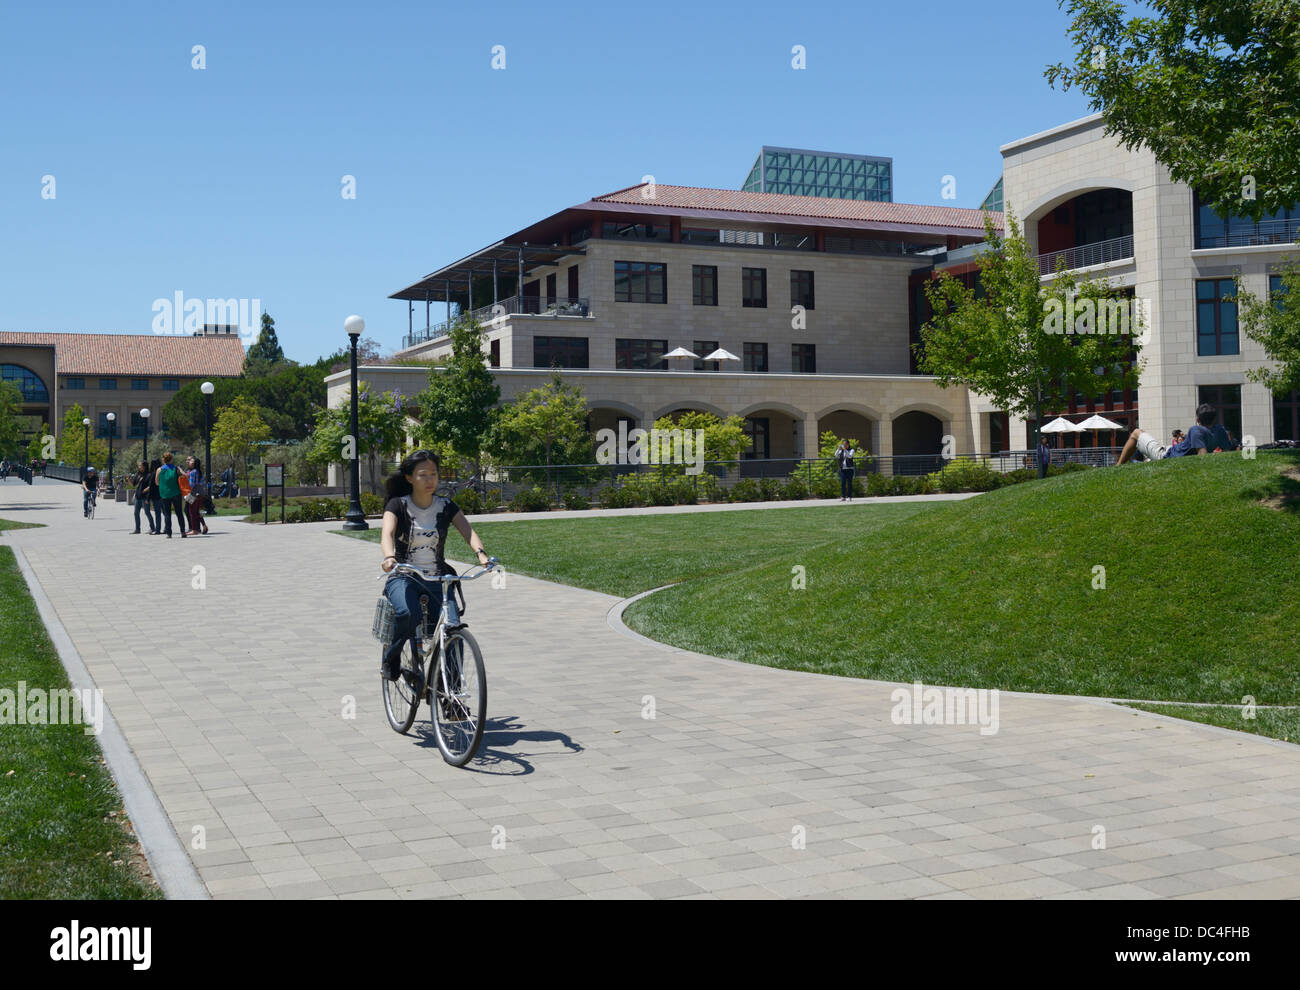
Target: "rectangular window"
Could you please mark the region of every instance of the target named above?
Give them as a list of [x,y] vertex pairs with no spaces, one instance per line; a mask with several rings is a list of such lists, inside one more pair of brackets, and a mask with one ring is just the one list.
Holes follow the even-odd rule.
[[1198,405],[1211,402],[1218,410],[1218,419],[1215,421],[1229,431],[1234,439],[1240,440],[1242,436],[1241,401],[1241,385],[1223,385],[1221,386],[1201,386],[1198,390]]
[[747,372],[768,372],[767,349],[767,343],[744,342],[743,369]]
[[1280,311],[1282,308],[1282,302],[1287,290],[1285,285],[1281,276],[1277,275],[1269,275],[1269,298],[1274,303],[1274,307]]
[[142,438],[145,434],[145,421],[140,415],[139,411],[133,411],[130,415],[129,438]]
[[1196,280],[1197,355],[1202,356],[1238,354],[1237,305],[1235,301],[1226,301],[1225,297],[1235,296],[1236,291],[1233,278]]
[[579,286],[579,269],[577,265],[573,265],[567,269],[567,288],[569,299],[574,300],[580,297]]
[[1300,390],[1274,396],[1274,440],[1300,440]]
[[117,386],[117,380],[114,378],[100,378],[98,386],[100,390],[116,390]]
[[589,368],[588,338],[580,337],[535,336],[533,340],[534,358],[534,367],[548,368],[554,365],[563,368]]
[[792,344],[792,362],[791,366],[794,373],[816,374],[815,344]]
[[666,370],[667,363],[664,357],[668,350],[667,340],[645,339],[627,339],[617,338],[616,343],[615,368],[622,370],[647,369],[652,370]]
[[547,300],[546,304],[548,308],[557,304],[557,275],[553,273],[546,276],[546,294]]
[[717,306],[717,266],[710,266],[692,265],[693,304],[697,306]]
[[149,382],[147,378],[133,378],[131,381],[131,390],[144,391],[149,389]]
[[704,356],[717,350],[719,346],[718,341],[705,341],[695,340],[691,349],[701,357],[694,362],[694,370],[699,371],[707,370],[716,372],[720,370],[721,361],[707,361],[701,360]]
[[743,427],[745,435],[749,442],[748,449],[742,453],[742,459],[770,459],[770,419],[766,417],[747,417],[744,421]]
[[791,306],[801,306],[806,310],[814,310],[814,275],[813,271],[791,270]]
[[81,377],[70,377],[65,380],[65,388],[72,390],[80,390],[85,388],[85,380]]
[[180,387],[178,379],[172,378],[164,378],[162,381],[162,389],[172,391],[179,390]]
[[615,261],[615,297],[618,302],[667,303],[666,280],[666,265],[662,263]]
[[767,308],[766,270],[761,268],[742,268],[742,306],[749,308]]
[[500,367],[500,339],[491,340],[489,347],[489,363],[491,367]]

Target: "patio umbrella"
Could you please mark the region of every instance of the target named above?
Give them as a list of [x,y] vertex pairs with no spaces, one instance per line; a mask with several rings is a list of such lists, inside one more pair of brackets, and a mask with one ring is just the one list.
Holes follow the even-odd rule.
[[1079,424],[1076,424],[1062,417],[1058,417],[1040,428],[1040,433],[1052,433],[1079,432],[1086,428]]
[[680,346],[664,355],[665,358],[692,359],[698,359],[699,355],[683,347]]
[[735,355],[721,348],[718,348],[704,357],[702,360],[707,361],[740,361],[741,359]]
[[1095,414],[1077,425],[1079,429],[1092,429],[1094,432],[1094,447],[1098,446],[1097,439],[1097,431],[1104,429],[1111,430],[1123,430],[1123,425],[1110,420],[1100,415]]

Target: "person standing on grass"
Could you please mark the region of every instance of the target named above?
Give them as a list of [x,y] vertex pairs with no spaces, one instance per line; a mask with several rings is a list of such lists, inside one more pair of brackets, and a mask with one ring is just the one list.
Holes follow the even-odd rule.
[[164,453],[162,465],[157,470],[155,478],[163,508],[163,518],[165,522],[165,536],[172,539],[171,516],[173,511],[176,516],[181,538],[187,537],[183,506],[178,478],[179,468],[173,464],[173,453],[169,451]]
[[202,471],[193,455],[187,457],[186,463],[190,493],[186,500],[186,507],[191,533],[208,533],[208,528],[202,518],[203,497],[201,493]]
[[852,484],[855,473],[854,458],[857,451],[851,447],[849,440],[845,439],[837,449],[834,456],[838,467],[841,483],[841,501],[850,501],[852,496]]
[[140,515],[142,508],[150,526],[149,535],[154,535],[158,532],[151,506],[153,486],[153,478],[145,462],[141,459],[137,465],[137,470],[131,477],[131,482],[135,488],[135,501],[134,505],[135,527],[133,534],[141,534]]

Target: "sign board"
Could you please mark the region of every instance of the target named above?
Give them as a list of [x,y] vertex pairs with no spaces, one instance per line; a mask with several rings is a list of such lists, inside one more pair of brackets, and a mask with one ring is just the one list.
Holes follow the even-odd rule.
[[283,485],[283,464],[267,465],[267,468],[266,483],[268,487],[273,486],[279,487]]

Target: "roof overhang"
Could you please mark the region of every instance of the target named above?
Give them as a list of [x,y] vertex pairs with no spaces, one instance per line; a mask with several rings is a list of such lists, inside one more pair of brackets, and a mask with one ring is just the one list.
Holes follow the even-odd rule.
[[389,298],[416,301],[448,301],[464,295],[470,279],[497,274],[516,275],[521,259],[525,271],[537,267],[555,264],[565,257],[585,254],[584,248],[555,244],[536,244],[525,241],[502,240],[431,273],[411,285],[391,294]]

